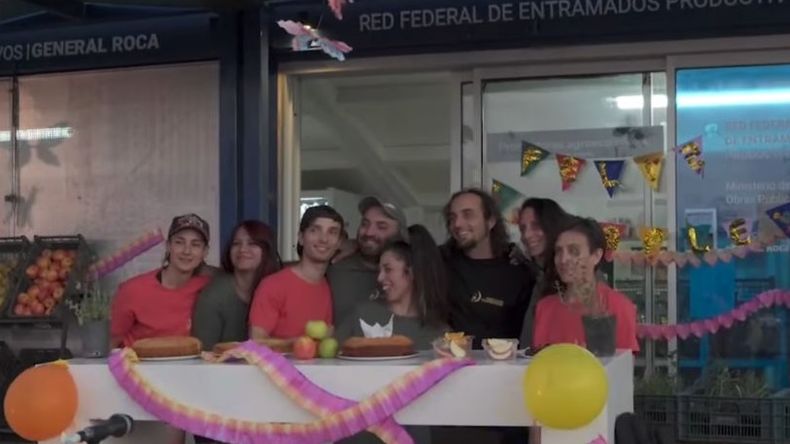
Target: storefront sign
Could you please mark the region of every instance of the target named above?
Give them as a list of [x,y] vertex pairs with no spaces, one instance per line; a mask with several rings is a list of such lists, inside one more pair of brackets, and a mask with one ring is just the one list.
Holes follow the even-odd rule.
[[[659,39],[781,32],[790,30],[790,1],[779,0],[473,0],[358,0],[344,9],[344,21],[336,20],[323,4],[303,5],[285,5],[275,9],[275,19],[300,20],[318,28],[329,37],[344,41],[354,47],[357,55],[375,52],[405,52],[467,49],[471,47],[529,46],[561,43],[578,44],[612,41],[631,41],[635,39]],[[276,44],[284,52],[288,52],[288,39],[283,35]]]
[[21,74],[35,72],[136,65],[208,59],[217,57],[217,44],[212,32],[212,16],[207,13],[174,17],[167,17],[126,22],[116,22],[49,29],[45,31],[27,32],[0,35],[0,75]]

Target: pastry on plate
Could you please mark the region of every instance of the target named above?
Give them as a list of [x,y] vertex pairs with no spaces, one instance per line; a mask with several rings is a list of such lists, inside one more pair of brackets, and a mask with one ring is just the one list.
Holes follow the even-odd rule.
[[197,338],[185,336],[169,336],[167,337],[156,337],[141,339],[136,341],[132,344],[132,348],[139,358],[156,358],[173,357],[194,356],[199,355],[202,349],[201,341]]
[[400,335],[395,335],[390,337],[380,338],[351,337],[344,342],[341,347],[341,355],[351,357],[378,357],[401,356],[415,354],[413,341],[408,337]]

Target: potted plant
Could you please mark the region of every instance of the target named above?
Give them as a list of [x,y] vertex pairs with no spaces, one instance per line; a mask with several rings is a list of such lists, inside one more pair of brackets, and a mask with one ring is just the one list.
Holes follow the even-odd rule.
[[83,356],[93,358],[105,357],[109,354],[110,346],[109,320],[111,297],[103,291],[97,282],[92,282],[82,285],[85,290],[81,299],[77,301],[71,300],[65,301],[74,314],[80,327],[80,334],[82,342]]

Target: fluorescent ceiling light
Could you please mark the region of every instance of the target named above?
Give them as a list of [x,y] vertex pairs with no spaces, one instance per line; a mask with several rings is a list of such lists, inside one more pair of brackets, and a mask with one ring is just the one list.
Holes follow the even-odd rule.
[[[612,100],[616,105],[618,109],[625,110],[641,110],[644,106],[644,97],[641,95],[625,95],[623,96],[618,96],[612,99]],[[668,100],[666,95],[653,95],[651,98],[651,104],[652,108],[666,108],[667,106]]]
[[[17,130],[16,135],[18,140],[23,141],[49,140],[66,139],[72,137],[74,130],[70,127],[54,127],[50,128],[43,128],[23,129]],[[11,131],[0,131],[0,142],[7,142],[11,141]]]
[[[761,89],[733,91],[726,91],[715,93],[687,93],[679,94],[676,98],[678,108],[727,107],[784,104],[790,104],[790,89],[775,89],[771,90]],[[641,110],[644,106],[644,98],[640,95],[622,95],[610,99],[620,110]],[[666,108],[669,102],[666,95],[661,94],[652,96],[651,104],[652,108]]]
[[683,108],[706,107],[738,106],[785,104],[790,103],[790,89],[753,89],[755,90],[733,91],[728,91],[716,93],[700,93],[680,94],[677,98],[677,106]]

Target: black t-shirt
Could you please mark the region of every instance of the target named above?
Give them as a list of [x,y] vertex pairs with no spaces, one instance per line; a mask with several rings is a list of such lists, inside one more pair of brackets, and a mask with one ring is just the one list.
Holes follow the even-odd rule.
[[524,264],[513,264],[508,257],[489,259],[470,259],[460,251],[444,247],[443,251],[448,274],[450,313],[450,325],[454,331],[462,331],[467,334],[475,336],[474,347],[478,349],[483,338],[519,338],[535,281],[534,273]]

